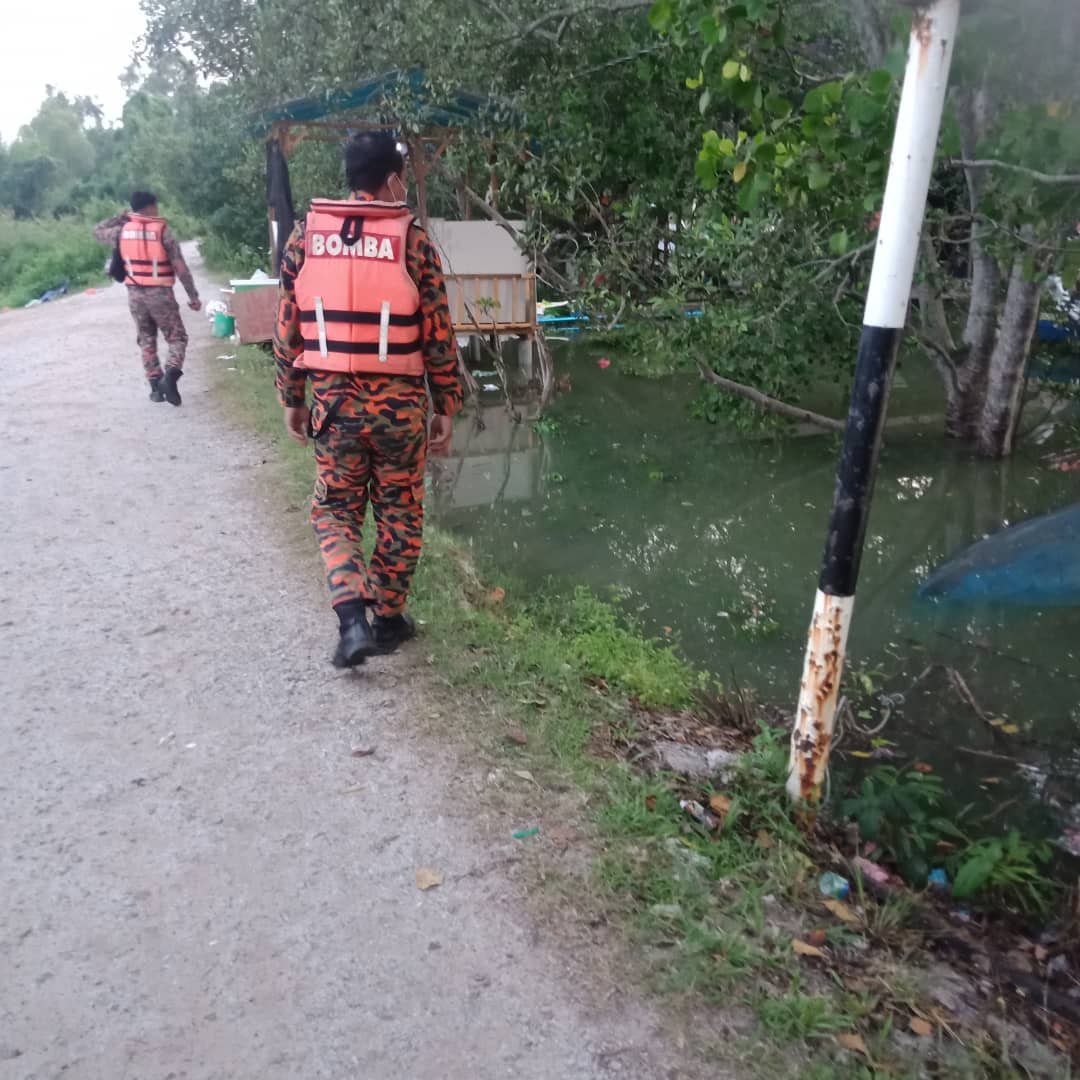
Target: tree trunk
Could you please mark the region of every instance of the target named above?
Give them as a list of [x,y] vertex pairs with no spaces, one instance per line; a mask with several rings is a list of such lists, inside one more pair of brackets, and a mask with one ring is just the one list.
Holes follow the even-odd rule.
[[1013,267],[1000,328],[990,361],[985,402],[978,435],[978,453],[986,457],[1006,457],[1012,452],[1015,433],[1021,412],[1025,370],[1037,323],[1043,283],[1029,279],[1022,259],[1017,257]]
[[873,0],[851,0],[850,13],[854,23],[861,50],[867,66],[872,69],[881,68],[888,48],[888,40],[885,24],[878,9]]
[[995,341],[1000,276],[996,262],[977,239],[973,239],[970,247],[972,260],[971,295],[963,340],[968,349],[966,359],[957,369],[955,383],[947,388],[945,431],[947,437],[972,442],[977,435],[986,397],[987,383]]
[[[955,379],[947,388],[945,431],[947,437],[971,442],[977,438],[986,397],[987,382],[995,341],[1001,280],[997,264],[978,238],[977,227],[973,220],[969,248],[971,293],[963,339],[968,355],[957,368]],[[975,155],[977,146],[988,130],[992,105],[984,80],[982,87],[966,90],[957,99],[957,114],[962,151],[966,159]],[[965,174],[969,197],[969,205],[973,218],[978,212],[987,176],[979,170],[966,169]]]

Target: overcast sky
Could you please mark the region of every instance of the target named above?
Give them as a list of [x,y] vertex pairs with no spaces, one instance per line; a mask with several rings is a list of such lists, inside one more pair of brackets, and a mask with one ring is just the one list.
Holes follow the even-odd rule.
[[0,139],[9,144],[17,135],[20,127],[35,115],[48,83],[72,96],[83,94],[96,99],[104,108],[107,121],[118,119],[125,98],[118,79],[128,65],[134,43],[144,30],[144,21],[136,0],[3,0],[4,17],[0,30]]

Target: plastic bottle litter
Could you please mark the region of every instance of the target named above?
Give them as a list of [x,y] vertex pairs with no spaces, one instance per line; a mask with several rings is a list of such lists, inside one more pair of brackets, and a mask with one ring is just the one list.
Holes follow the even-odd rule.
[[827,872],[822,875],[819,881],[819,891],[823,896],[833,899],[843,900],[850,894],[850,884],[847,879],[840,875],[832,872]]
[[940,868],[935,868],[930,871],[928,875],[928,885],[934,888],[945,889],[949,888],[949,881],[945,870]]
[[691,800],[680,800],[680,806],[685,812],[710,830],[716,830],[721,824],[719,819],[713,813],[698,802]]
[[531,827],[514,831],[512,834],[512,838],[520,840],[530,838],[539,834],[540,830],[539,827]]

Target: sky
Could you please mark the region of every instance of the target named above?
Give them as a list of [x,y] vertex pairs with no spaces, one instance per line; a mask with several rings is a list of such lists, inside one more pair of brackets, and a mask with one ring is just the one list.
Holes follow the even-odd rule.
[[48,83],[72,96],[83,94],[91,97],[104,107],[106,121],[118,119],[125,99],[118,79],[128,65],[135,42],[145,28],[138,0],[10,0],[5,0],[3,25],[0,31],[0,139],[9,144],[17,135],[20,127],[35,115]]

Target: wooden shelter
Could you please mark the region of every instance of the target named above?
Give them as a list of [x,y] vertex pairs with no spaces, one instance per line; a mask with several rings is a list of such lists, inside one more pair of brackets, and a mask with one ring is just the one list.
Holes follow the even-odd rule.
[[[268,228],[273,272],[278,273],[282,250],[296,218],[287,164],[298,146],[306,140],[339,143],[364,129],[393,132],[406,147],[416,193],[418,217],[429,231],[443,259],[454,329],[459,338],[482,333],[485,337],[516,338],[531,349],[537,335],[536,275],[526,255],[507,231],[488,221],[429,219],[427,179],[433,167],[465,126],[505,108],[485,97],[461,91],[437,104],[430,100],[421,71],[393,71],[368,80],[349,91],[287,102],[262,114],[257,130],[266,139]],[[262,289],[254,295],[237,296],[237,308],[254,309],[269,302]],[[409,129],[394,113],[406,101],[411,120]],[[254,312],[243,321],[261,326],[267,321]]]

